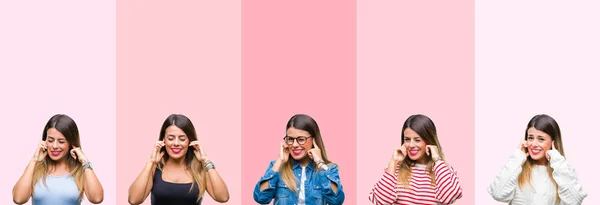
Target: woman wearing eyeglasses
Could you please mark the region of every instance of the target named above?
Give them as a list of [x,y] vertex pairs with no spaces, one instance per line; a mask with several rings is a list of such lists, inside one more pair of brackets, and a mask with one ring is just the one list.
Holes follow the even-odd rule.
[[308,115],[299,114],[293,116],[288,122],[286,128],[286,134],[280,147],[278,158],[271,162],[264,175],[260,179],[256,185],[254,191],[254,199],[257,203],[264,204],[269,204],[273,198],[275,205],[282,204],[314,205],[327,204],[335,205],[343,203],[345,197],[339,175],[337,165],[328,160],[323,141],[316,121]]

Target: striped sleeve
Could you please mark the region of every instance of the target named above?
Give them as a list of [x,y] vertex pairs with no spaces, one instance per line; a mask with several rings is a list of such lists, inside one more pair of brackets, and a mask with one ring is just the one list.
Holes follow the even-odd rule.
[[369,196],[369,200],[375,205],[389,205],[394,204],[397,198],[396,189],[395,189],[397,180],[397,176],[387,173],[389,172],[384,172],[384,173],[380,180],[376,183]]
[[436,198],[440,204],[452,204],[458,199],[462,197],[462,188],[459,181],[456,171],[452,167],[448,167],[443,161],[438,161],[434,168],[436,183]]

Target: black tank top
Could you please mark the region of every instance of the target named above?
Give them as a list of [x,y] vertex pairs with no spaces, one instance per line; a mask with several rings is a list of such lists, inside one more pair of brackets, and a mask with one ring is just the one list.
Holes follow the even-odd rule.
[[201,205],[202,198],[197,202],[196,202],[199,192],[197,184],[193,187],[190,193],[190,187],[193,183],[174,183],[166,182],[162,180],[162,171],[157,168],[155,171],[153,178],[153,186],[151,192],[151,205]]

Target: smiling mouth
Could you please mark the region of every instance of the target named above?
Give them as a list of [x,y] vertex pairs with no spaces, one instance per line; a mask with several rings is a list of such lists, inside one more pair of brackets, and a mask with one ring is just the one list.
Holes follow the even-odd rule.
[[416,153],[417,155],[419,151],[416,151],[412,150],[408,152],[410,153],[409,154],[412,156],[416,155]]
[[52,156],[59,156],[61,152],[62,151],[52,151],[50,152]]
[[530,152],[534,155],[536,155],[540,153],[542,151],[539,149],[531,149]]
[[292,150],[292,153],[295,155],[300,155],[301,154],[303,150],[301,149],[297,150]]
[[180,148],[173,148],[171,149],[173,153],[177,154],[181,152],[183,150]]

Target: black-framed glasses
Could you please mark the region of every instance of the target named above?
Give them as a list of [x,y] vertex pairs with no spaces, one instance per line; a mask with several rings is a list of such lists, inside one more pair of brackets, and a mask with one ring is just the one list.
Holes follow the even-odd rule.
[[311,137],[299,136],[301,137],[294,138],[287,136],[286,135],[283,139],[286,144],[289,145],[293,145],[295,140],[298,144],[303,145],[306,143],[308,138],[312,138]]

